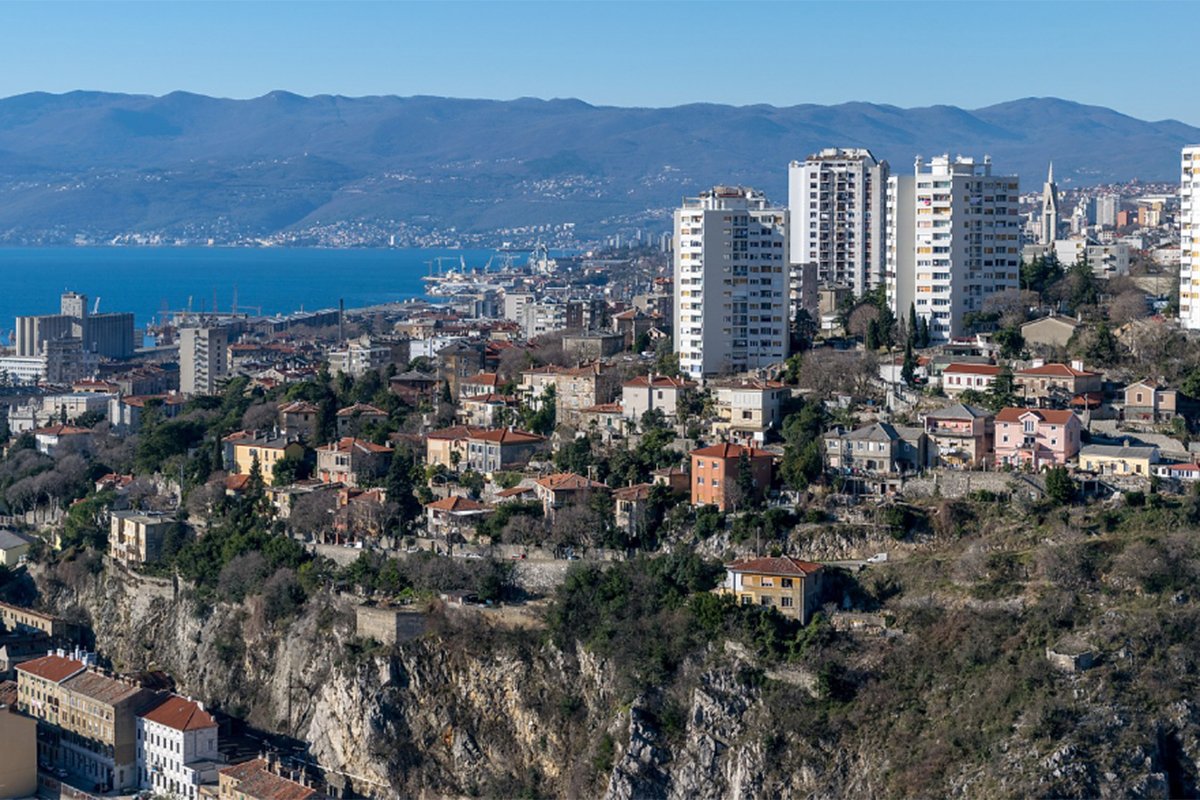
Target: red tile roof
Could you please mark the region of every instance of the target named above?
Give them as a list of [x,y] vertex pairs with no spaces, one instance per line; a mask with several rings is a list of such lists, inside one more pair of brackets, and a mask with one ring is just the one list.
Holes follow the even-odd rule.
[[280,413],[288,414],[303,413],[316,414],[320,412],[319,407],[312,403],[305,401],[294,401],[283,406],[279,409]]
[[574,473],[555,473],[538,480],[537,484],[551,491],[559,491],[564,490],[568,491],[590,489],[595,488],[604,489],[608,488],[605,484],[593,481]]
[[535,490],[529,486],[518,486],[496,492],[496,497],[514,497],[531,493]]
[[82,662],[56,655],[48,655],[43,657],[24,662],[16,665],[15,669],[55,683],[58,683],[82,671],[86,667]]
[[145,719],[179,731],[189,731],[216,727],[217,723],[214,718],[197,703],[189,699],[176,695],[172,695],[163,702],[151,710],[141,715]]
[[502,382],[497,373],[478,373],[480,374],[464,378],[459,383],[463,384],[494,386],[499,386]]
[[614,414],[623,414],[624,409],[619,402],[610,402],[589,406],[581,409],[581,413]]
[[92,433],[91,429],[62,424],[40,428],[32,431],[34,435],[57,436],[63,436],[87,434]]
[[232,474],[225,477],[225,490],[237,492],[243,490],[251,477],[247,474]]
[[484,441],[494,442],[504,445],[526,444],[544,441],[545,437],[533,433],[505,428],[503,429],[474,429],[473,433],[469,434],[466,438]]
[[648,499],[652,488],[652,484],[643,483],[619,488],[613,491],[614,498],[618,500],[637,501]]
[[1043,421],[1053,424],[1066,424],[1073,415],[1071,410],[1057,410],[1009,407],[1001,410],[996,416],[996,422],[1019,422],[1027,414],[1033,414]]
[[426,504],[425,508],[441,511],[454,512],[464,512],[488,510],[487,506],[465,497],[454,495]]
[[671,388],[693,388],[697,386],[697,383],[686,379],[660,375],[655,376],[643,375],[634,378],[624,383],[623,386],[633,388],[640,387]]
[[1017,372],[1016,375],[1021,376],[1079,377],[1090,377],[1098,375],[1098,373],[1082,370],[1078,370],[1068,365],[1059,363],[1047,364],[1042,366],[1023,369]]
[[346,417],[363,414],[381,416],[387,416],[387,412],[369,404],[361,403],[356,403],[353,405],[339,410],[336,415],[339,417]]
[[439,440],[461,440],[488,430],[482,427],[458,425],[435,431],[430,431],[425,438]]
[[308,800],[317,794],[316,790],[278,775],[271,771],[264,759],[256,759],[220,770],[221,775],[227,776],[236,781],[236,789],[238,793],[254,800]]
[[822,565],[790,557],[765,557],[739,560],[726,565],[727,569],[734,572],[740,572],[777,575],[789,575],[808,576],[822,569]]
[[726,459],[739,459],[744,452],[751,458],[769,458],[773,455],[768,451],[732,443],[721,443],[689,452],[691,456],[712,457]]
[[388,453],[392,452],[391,448],[382,445],[378,445],[366,440],[360,439],[353,437],[344,437],[337,441],[323,446],[319,450],[326,452],[349,452],[354,449],[364,452],[379,453]]
[[1001,372],[1001,367],[996,365],[984,364],[954,363],[944,368],[943,374],[952,373],[970,374],[996,376]]

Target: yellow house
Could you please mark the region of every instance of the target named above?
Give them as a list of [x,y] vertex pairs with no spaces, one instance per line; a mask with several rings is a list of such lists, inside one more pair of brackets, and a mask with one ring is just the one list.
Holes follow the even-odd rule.
[[1082,448],[1079,453],[1079,463],[1080,469],[1098,474],[1120,476],[1136,476],[1149,477],[1152,473],[1153,465],[1159,462],[1159,448],[1152,446],[1131,446],[1089,445]]
[[797,619],[803,624],[807,623],[820,604],[820,587],[823,570],[822,565],[789,557],[768,557],[740,560],[726,565],[726,582],[716,590],[722,594],[733,594],[740,605],[754,605],[775,609],[785,616]]
[[241,438],[232,442],[233,461],[232,471],[239,474],[250,474],[255,457],[257,457],[265,485],[273,485],[273,468],[276,463],[289,456],[298,460],[304,458],[305,446],[298,441],[285,437],[267,438]]
[[37,722],[31,717],[20,715],[6,705],[0,703],[0,741],[5,744],[0,750],[0,798],[34,797],[37,791]]

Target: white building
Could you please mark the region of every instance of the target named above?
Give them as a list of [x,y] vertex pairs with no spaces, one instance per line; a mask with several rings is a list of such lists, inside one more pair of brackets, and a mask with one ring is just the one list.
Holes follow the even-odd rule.
[[1114,194],[1105,194],[1097,197],[1095,203],[1095,220],[1096,224],[1102,227],[1116,227],[1117,219],[1117,213],[1120,208],[1120,199],[1118,195]]
[[218,783],[218,768],[224,764],[218,749],[218,727],[214,718],[199,704],[187,698],[171,695],[160,704],[137,717],[137,752],[140,788],[152,791],[155,796],[195,799],[200,785]]
[[834,285],[850,287],[856,297],[882,283],[884,266],[885,200],[888,164],[877,160],[868,149],[829,148],[809,156],[804,162],[794,161],[789,165],[789,261],[793,269],[813,278],[818,285]]
[[674,421],[678,416],[680,402],[685,399],[687,394],[695,390],[698,385],[690,380],[662,375],[642,375],[625,382],[622,386],[622,396],[621,405],[625,417],[636,422],[641,420],[644,414],[653,409],[661,411],[665,419]]
[[1182,326],[1189,329],[1200,329],[1200,145],[1184,147],[1182,153],[1180,227],[1180,274],[1179,313]]
[[228,360],[227,356],[228,332],[224,327],[186,327],[179,329],[180,392],[185,395],[209,395],[218,393],[221,384],[228,376]]
[[674,277],[676,334],[675,345],[682,370],[692,377],[743,371],[782,361],[789,352],[789,276],[785,255],[787,251],[787,210],[770,205],[761,192],[744,187],[717,187],[694,198],[687,198],[674,215],[675,256]]
[[342,348],[328,352],[331,374],[345,373],[359,378],[368,372],[377,370],[387,365],[391,357],[391,349],[385,345],[374,345],[369,337],[365,336],[347,342]]
[[1020,241],[1020,219],[1018,215],[1019,183],[1017,176],[993,176],[990,157],[977,164],[972,158],[942,156],[933,158],[927,166],[918,157],[913,176],[894,175],[889,178],[886,285],[889,304],[898,319],[907,319],[910,307],[929,321],[931,338],[942,342],[963,333],[965,315],[982,310],[989,296],[1019,287]]
[[1086,257],[1095,275],[1101,278],[1107,278],[1128,274],[1131,260],[1129,246],[1122,242],[1113,242],[1105,244],[1090,241],[1084,238],[1072,238],[1054,241],[1054,249],[1059,263],[1065,267],[1069,267]]
[[1040,225],[1039,244],[1048,245],[1057,240],[1060,217],[1059,193],[1053,177],[1053,167],[1052,162],[1049,167],[1048,176],[1043,188]]

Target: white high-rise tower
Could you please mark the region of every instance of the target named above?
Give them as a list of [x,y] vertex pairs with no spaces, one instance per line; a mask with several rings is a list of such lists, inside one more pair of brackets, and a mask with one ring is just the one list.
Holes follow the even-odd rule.
[[1044,186],[1043,193],[1039,243],[1045,245],[1052,245],[1057,238],[1060,214],[1058,191],[1053,175],[1053,165],[1051,161],[1046,182]]
[[1189,329],[1200,329],[1200,144],[1183,148],[1181,162],[1180,251],[1179,315],[1182,327]]
[[877,160],[869,150],[830,148],[809,156],[804,162],[794,161],[789,164],[790,264],[813,275],[818,284],[850,287],[857,298],[882,283],[884,262],[885,198],[888,164]]
[[996,293],[1019,288],[1019,179],[1015,176],[993,176],[990,157],[977,164],[972,158],[942,156],[933,158],[927,166],[917,157],[913,175],[889,177],[887,198],[888,210],[886,282],[888,301],[898,319],[906,319],[911,306],[928,321],[932,339],[940,342],[963,333],[965,315],[983,310],[985,301]]
[[739,372],[782,361],[789,353],[789,278],[787,266],[787,210],[770,205],[763,193],[750,188],[717,186],[695,198],[686,198],[674,216],[675,256],[674,279],[675,303],[675,349],[679,356],[681,370],[693,377]]

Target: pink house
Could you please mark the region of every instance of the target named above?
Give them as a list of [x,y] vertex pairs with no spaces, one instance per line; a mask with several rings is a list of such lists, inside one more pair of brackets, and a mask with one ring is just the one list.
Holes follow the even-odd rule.
[[943,392],[951,398],[966,390],[974,390],[980,392],[985,392],[989,390],[996,377],[1002,371],[999,366],[987,364],[976,364],[954,363],[945,367],[942,373],[942,384]]
[[982,409],[960,403],[952,406],[928,413],[924,419],[924,429],[941,465],[962,467],[982,464],[990,460],[992,454],[995,426],[993,416]]
[[997,463],[1013,466],[1030,466],[1036,470],[1042,467],[1064,465],[1078,454],[1080,447],[1081,423],[1073,411],[1024,408],[1005,408],[998,413],[995,420],[995,455]]

